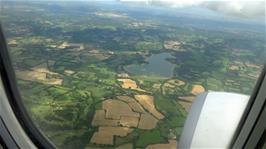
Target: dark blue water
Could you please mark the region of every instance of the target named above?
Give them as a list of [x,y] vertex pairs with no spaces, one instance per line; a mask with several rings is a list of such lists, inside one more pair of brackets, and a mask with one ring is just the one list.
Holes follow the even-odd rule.
[[174,58],[171,54],[167,53],[161,53],[159,54],[155,54],[150,56],[147,60],[148,63],[146,64],[141,64],[137,65],[137,64],[125,66],[125,70],[131,74],[136,75],[156,76],[167,77],[172,77],[173,74],[174,64],[171,63],[166,60],[168,58]]

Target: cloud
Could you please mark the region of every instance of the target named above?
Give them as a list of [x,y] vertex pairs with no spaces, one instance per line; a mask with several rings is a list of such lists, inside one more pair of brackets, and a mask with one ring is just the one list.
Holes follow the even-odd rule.
[[202,6],[211,10],[219,12],[230,15],[242,17],[246,17],[250,18],[255,17],[255,18],[264,17],[265,19],[265,1],[218,1],[212,2],[214,1],[207,1],[209,2],[204,2],[201,4]]
[[179,8],[182,7],[190,6],[198,4],[204,0],[119,0],[120,2],[137,3],[145,4],[150,5],[158,5],[162,6],[177,7]]
[[265,17],[265,1],[261,0],[253,0],[248,1],[238,0],[214,0],[216,1],[210,0],[118,0],[121,2],[139,3],[149,5],[165,6],[170,7],[179,8],[195,6],[201,6],[206,8],[217,12],[240,17],[256,17],[254,18],[261,17]]

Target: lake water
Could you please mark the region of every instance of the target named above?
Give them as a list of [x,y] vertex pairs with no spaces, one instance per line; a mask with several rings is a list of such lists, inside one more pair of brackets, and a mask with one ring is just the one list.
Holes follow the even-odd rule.
[[149,76],[147,75],[166,77],[172,77],[173,73],[174,65],[166,60],[168,58],[175,58],[169,53],[162,53],[158,54],[154,54],[150,56],[147,60],[148,63],[146,64],[139,64],[129,65],[123,68],[131,74],[136,75],[144,75]]

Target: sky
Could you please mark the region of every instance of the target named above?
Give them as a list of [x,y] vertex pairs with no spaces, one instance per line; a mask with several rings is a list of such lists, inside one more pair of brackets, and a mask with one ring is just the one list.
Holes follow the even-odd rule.
[[265,0],[259,0],[261,1],[255,0],[246,1],[242,0],[193,0],[119,0],[117,1],[124,2],[132,2],[143,3],[149,5],[159,5],[179,8],[193,6],[201,6],[214,11],[220,12],[225,14],[248,18],[260,18],[265,19]]
[[[181,8],[193,6],[200,6],[208,9],[214,11],[228,15],[235,16],[243,18],[248,18],[257,19],[265,21],[265,2],[266,0],[36,0],[39,1],[82,1],[93,2],[98,1],[102,2],[109,1],[116,1],[126,3],[139,3],[147,5],[154,5],[168,7],[177,8]],[[6,0],[9,1],[32,1],[30,0]]]

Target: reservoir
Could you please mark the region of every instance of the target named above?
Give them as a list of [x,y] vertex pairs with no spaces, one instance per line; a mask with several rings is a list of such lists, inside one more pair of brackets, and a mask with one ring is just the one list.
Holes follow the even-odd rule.
[[141,64],[137,64],[125,66],[124,69],[129,73],[135,75],[140,75],[153,76],[168,77],[172,77],[173,74],[174,64],[173,64],[166,60],[166,59],[171,58],[175,58],[169,53],[162,53],[158,54],[154,54],[147,58],[147,63]]

